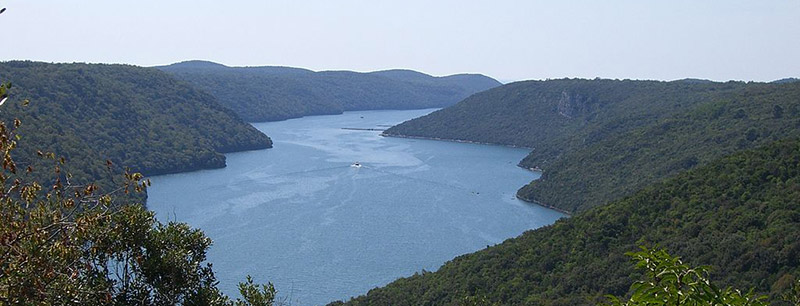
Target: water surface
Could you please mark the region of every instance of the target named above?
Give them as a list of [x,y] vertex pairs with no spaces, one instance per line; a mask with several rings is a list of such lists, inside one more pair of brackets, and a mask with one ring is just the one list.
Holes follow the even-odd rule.
[[[177,220],[202,229],[215,242],[208,253],[223,291],[236,295],[236,284],[250,274],[257,282],[273,281],[281,297],[287,298],[295,305],[317,305],[366,293],[370,289],[425,269],[431,271],[456,256],[481,249],[519,235],[524,231],[552,223],[563,214],[517,200],[514,196],[516,189],[535,178],[536,174],[514,166],[527,154],[527,150],[498,146],[380,137],[378,131],[347,130],[342,128],[381,129],[427,113],[433,110],[348,112],[342,115],[308,117],[279,122],[253,124],[274,140],[274,149],[227,154],[227,168],[153,177],[147,206],[163,221]],[[363,165],[359,168],[350,166],[357,161]]]

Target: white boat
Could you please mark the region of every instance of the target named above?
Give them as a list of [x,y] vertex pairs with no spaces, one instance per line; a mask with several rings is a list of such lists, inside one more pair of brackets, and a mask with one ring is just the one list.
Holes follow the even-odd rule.
[[361,168],[363,166],[358,162],[356,162],[352,164],[351,167],[357,168]]

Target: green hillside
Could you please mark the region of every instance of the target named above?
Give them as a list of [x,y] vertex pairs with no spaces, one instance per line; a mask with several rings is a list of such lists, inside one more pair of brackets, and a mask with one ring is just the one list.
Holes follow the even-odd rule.
[[284,67],[229,67],[216,63],[200,61],[189,61],[165,66],[157,67],[208,91],[219,99],[220,103],[231,109],[247,121],[272,121],[311,115],[336,114],[350,110],[393,109],[410,109],[443,107],[451,105],[475,93],[501,85],[496,80],[480,75],[458,75],[443,77],[435,77],[408,70],[395,70],[366,73],[343,71],[331,71],[315,72],[303,69]]
[[[232,112],[219,105],[213,97],[156,69],[122,65],[80,64],[50,64],[34,62],[2,62],[0,66],[0,79],[12,83],[9,101],[0,108],[0,117],[6,122],[12,122],[15,117],[22,121],[19,156],[27,157],[17,162],[27,165],[33,164],[37,168],[45,166],[37,159],[35,150],[49,151],[66,157],[75,182],[84,182],[107,178],[109,174],[104,160],[111,160],[119,173],[122,165],[147,175],[153,175],[221,167],[225,166],[225,156],[220,153],[272,147],[268,137],[240,119]],[[24,99],[30,99],[30,106],[21,106]]]
[[774,84],[730,82],[726,83],[592,80],[552,80],[514,83],[477,94],[456,105],[394,127],[384,133],[390,135],[456,139],[532,147],[533,151],[519,165],[528,168],[539,167],[544,169],[543,177],[518,191],[518,197],[572,212],[579,211],[628,195],[647,185],[684,170],[713,160],[740,149],[752,148],[785,137],[800,135],[800,86],[796,83]]
[[680,174],[660,183],[649,186],[631,196],[584,212],[475,253],[461,256],[445,264],[437,272],[426,272],[398,280],[384,287],[371,290],[368,294],[349,301],[347,305],[458,305],[472,297],[509,305],[587,305],[602,301],[605,294],[624,296],[633,282],[641,277],[624,253],[637,250],[637,244],[658,245],[681,257],[690,265],[711,265],[712,279],[723,287],[755,288],[757,292],[768,294],[771,301],[777,302],[781,293],[788,290],[800,273],[800,141],[777,141],[756,150],[744,151]]
[[[759,84],[750,85],[730,95],[715,98],[693,107],[689,111],[659,120],[649,125],[606,136],[595,142],[587,143],[584,148],[567,153],[547,167],[543,180],[534,182],[518,191],[520,198],[550,203],[571,211],[581,210],[613,200],[636,191],[647,184],[660,180],[697,165],[701,165],[738,150],[750,148],[788,137],[800,137],[800,85],[795,83],[782,86]],[[541,158],[534,153],[522,160],[522,165],[535,165]]]

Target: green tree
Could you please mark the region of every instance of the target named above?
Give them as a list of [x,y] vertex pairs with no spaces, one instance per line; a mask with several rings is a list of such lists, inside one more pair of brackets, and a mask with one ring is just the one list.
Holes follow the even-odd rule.
[[[210,264],[206,262],[206,252],[212,241],[199,230],[190,228],[187,224],[173,222],[162,224],[139,203],[123,203],[111,200],[116,196],[145,191],[149,183],[141,174],[126,172],[116,179],[120,186],[107,191],[95,184],[78,184],[71,174],[63,170],[66,162],[64,158],[58,158],[55,153],[38,151],[37,155],[51,165],[51,179],[44,183],[36,179],[33,167],[15,162],[14,155],[20,136],[15,132],[23,123],[16,118],[10,126],[0,120],[0,157],[2,164],[0,171],[0,305],[46,304],[51,305],[272,305],[276,293],[272,284],[263,285],[263,290],[257,290],[250,277],[240,286],[243,298],[232,301],[219,290]],[[1,84],[0,95],[5,98],[10,84]],[[113,163],[106,162],[110,170]]]
[[252,279],[251,276],[247,275],[246,282],[238,284],[240,294],[242,295],[243,299],[237,299],[234,306],[272,306],[275,300],[276,290],[272,284],[261,285],[261,289]]
[[788,292],[785,292],[782,297],[784,301],[785,301],[792,304],[790,305],[800,305],[800,280],[798,280],[792,284],[792,286]]
[[637,261],[636,267],[645,271],[646,280],[635,282],[631,287],[632,296],[626,301],[614,296],[608,296],[611,301],[609,305],[618,306],[651,305],[765,305],[765,296],[754,296],[752,289],[747,293],[743,293],[739,290],[730,288],[720,289],[709,281],[709,268],[703,266],[694,268],[684,264],[680,258],[672,256],[662,249],[641,247],[642,251],[625,254]]

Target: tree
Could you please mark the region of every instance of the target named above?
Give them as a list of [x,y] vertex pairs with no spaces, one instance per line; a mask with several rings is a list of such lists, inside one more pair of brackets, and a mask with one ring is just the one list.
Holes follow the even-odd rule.
[[609,305],[621,306],[648,305],[768,305],[763,301],[767,297],[761,296],[754,296],[752,289],[747,294],[733,288],[720,289],[711,283],[708,276],[709,272],[709,267],[690,267],[682,262],[680,258],[669,255],[665,250],[656,248],[652,249],[641,247],[642,251],[627,254],[637,261],[636,268],[644,270],[648,280],[635,282],[631,287],[632,295],[626,302],[614,296],[608,296],[611,301]]
[[[35,179],[33,166],[15,163],[14,154],[20,136],[15,132],[23,123],[16,118],[10,126],[0,120],[0,157],[2,164],[0,171],[0,305],[35,304],[78,305],[177,305],[272,305],[275,295],[273,284],[263,285],[263,290],[258,290],[250,277],[240,286],[243,299],[232,300],[220,292],[210,263],[206,263],[206,252],[212,241],[199,230],[182,223],[173,222],[163,224],[155,219],[154,214],[137,203],[121,203],[112,199],[120,195],[145,191],[150,182],[140,174],[127,171],[115,180],[120,185],[111,190],[105,190],[93,183],[80,184],[74,181],[71,174],[62,170],[66,162],[54,153],[37,151],[37,155],[53,166],[50,170],[51,179],[44,181]],[[0,97],[6,98],[11,84],[1,84]],[[109,173],[113,164],[108,160]]]
[[261,285],[261,288],[253,282],[252,278],[248,275],[245,282],[238,285],[240,293],[243,296],[244,300],[239,299],[233,304],[236,306],[246,306],[250,305],[255,306],[272,306],[275,300],[276,290],[272,284]]

